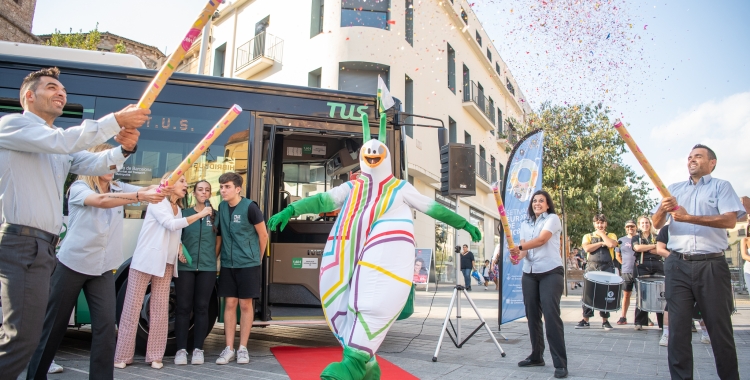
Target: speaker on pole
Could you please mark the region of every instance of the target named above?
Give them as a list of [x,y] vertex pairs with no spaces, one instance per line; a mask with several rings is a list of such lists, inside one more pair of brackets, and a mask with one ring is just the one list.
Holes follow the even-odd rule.
[[441,147],[441,194],[444,196],[450,195],[471,196],[476,195],[476,167],[475,146],[467,144],[450,143]]

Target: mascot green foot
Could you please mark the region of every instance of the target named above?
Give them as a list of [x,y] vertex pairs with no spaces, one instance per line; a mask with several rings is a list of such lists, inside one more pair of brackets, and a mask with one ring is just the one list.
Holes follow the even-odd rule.
[[374,355],[371,360],[366,364],[366,372],[363,380],[380,380],[381,376],[381,371],[378,363]]
[[[360,380],[364,379],[366,374],[368,361],[370,361],[370,356],[367,352],[344,346],[343,359],[341,362],[335,362],[328,365],[323,371],[320,376],[321,380]],[[378,369],[378,379],[379,377],[379,367]]]

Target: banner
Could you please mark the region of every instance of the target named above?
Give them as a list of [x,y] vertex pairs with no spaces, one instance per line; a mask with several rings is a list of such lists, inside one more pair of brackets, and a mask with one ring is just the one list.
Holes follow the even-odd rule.
[[[520,232],[522,223],[527,219],[528,208],[532,196],[535,191],[542,188],[542,171],[543,131],[535,130],[523,137],[514,147],[509,157],[505,175],[502,196],[512,236],[516,244],[520,244]],[[523,300],[521,284],[523,261],[517,265],[512,265],[508,248],[504,236],[501,235],[502,259],[499,266],[501,295],[498,308],[500,325],[525,317],[525,310]]]

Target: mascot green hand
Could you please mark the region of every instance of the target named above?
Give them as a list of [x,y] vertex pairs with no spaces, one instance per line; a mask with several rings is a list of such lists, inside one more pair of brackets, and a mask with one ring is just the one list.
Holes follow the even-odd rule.
[[269,219],[268,226],[271,231],[276,231],[278,226],[278,230],[282,232],[288,223],[289,219],[294,216],[294,210],[291,206],[285,207],[285,209],[274,215]]

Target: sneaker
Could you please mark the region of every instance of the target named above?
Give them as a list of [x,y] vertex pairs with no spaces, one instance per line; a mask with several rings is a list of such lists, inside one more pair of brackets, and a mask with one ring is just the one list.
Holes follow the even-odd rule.
[[122,369],[126,368],[126,365],[128,365],[124,362],[118,362],[114,363],[114,368]]
[[613,329],[613,328],[609,322],[608,321],[604,321],[606,322],[603,322],[602,327],[605,331],[609,331]]
[[489,289],[488,288],[486,285],[484,288],[485,291]]
[[204,351],[199,349],[194,349],[191,360],[191,364],[194,365],[199,365],[204,364]]
[[151,367],[155,369],[159,369],[163,368],[163,363],[161,362],[160,362],[155,361],[151,362]]
[[236,360],[237,364],[248,364],[250,360],[249,359],[249,354],[246,347],[242,346],[240,346],[240,347],[237,351],[237,358]]
[[55,361],[53,360],[49,368],[47,373],[50,374],[62,373],[64,369],[63,367],[55,363]]
[[638,324],[636,324],[635,323],[634,328],[636,331],[640,331],[642,330],[642,326]]
[[216,364],[222,365],[227,364],[234,360],[235,360],[236,354],[235,350],[231,349],[228,345],[222,352],[219,357],[216,361]]
[[701,339],[701,343],[706,344],[711,344],[710,337],[707,335],[702,335]]
[[693,333],[697,332],[697,329],[694,322],[692,323],[691,324],[691,330]]
[[565,378],[568,376],[568,372],[567,368],[556,368],[554,373],[554,377],[557,378]]
[[174,364],[177,365],[186,365],[187,363],[187,352],[185,349],[181,349],[176,352],[174,360]]
[[618,325],[626,325],[627,323],[627,319],[625,317],[621,317],[616,323]]
[[574,327],[577,329],[583,329],[588,328],[590,327],[590,323],[584,320],[582,320]]
[[667,347],[668,345],[668,335],[664,334],[663,334],[660,339],[659,344],[661,346]]

